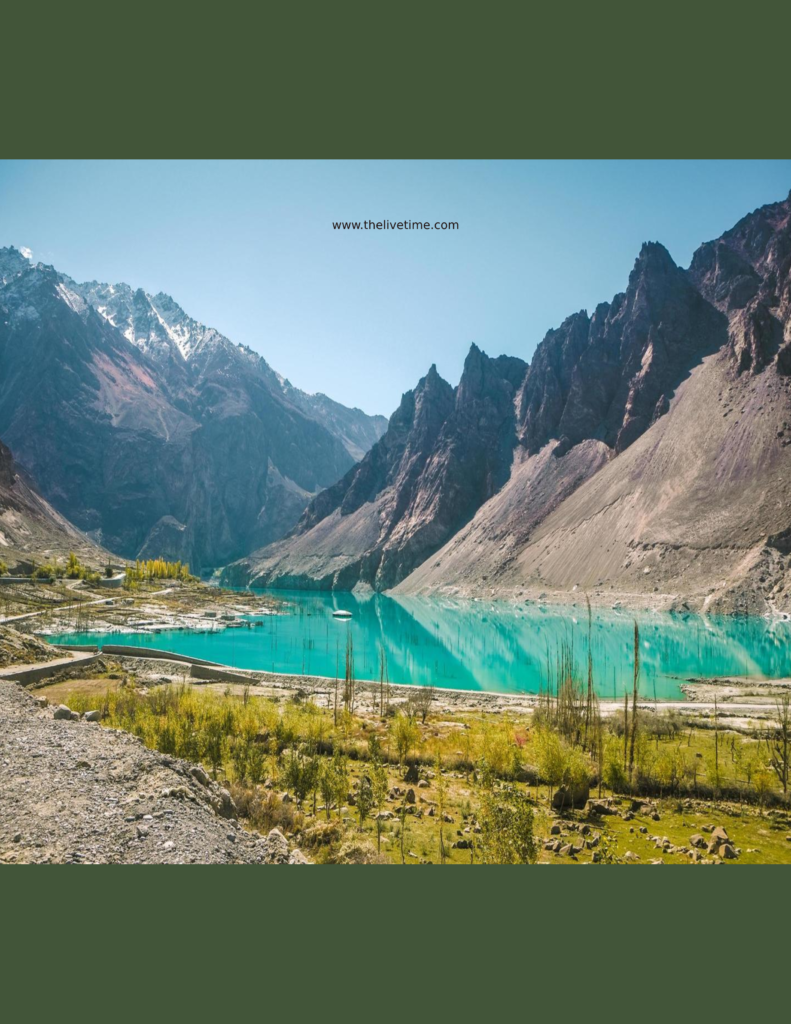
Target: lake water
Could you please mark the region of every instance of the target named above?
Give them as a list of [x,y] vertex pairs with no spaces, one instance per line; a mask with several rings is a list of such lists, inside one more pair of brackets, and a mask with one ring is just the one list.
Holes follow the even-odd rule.
[[[74,643],[111,643],[150,646],[242,668],[326,676],[343,675],[347,634],[352,634],[356,678],[379,679],[379,648],[385,648],[390,682],[498,692],[536,692],[547,685],[548,671],[562,645],[570,646],[581,678],[587,678],[587,609],[427,598],[358,597],[350,593],[276,592],[272,595],[287,602],[281,614],[262,617],[255,627],[212,632],[174,631],[156,633],[70,634],[51,639]],[[632,688],[634,620],[639,623],[641,647],[640,694],[661,700],[683,698],[678,683],[692,676],[744,675],[759,678],[791,676],[791,623],[755,619],[705,618],[664,614],[594,610],[591,634],[595,688],[602,697],[618,697]],[[351,611],[351,620],[332,618],[335,609]]]

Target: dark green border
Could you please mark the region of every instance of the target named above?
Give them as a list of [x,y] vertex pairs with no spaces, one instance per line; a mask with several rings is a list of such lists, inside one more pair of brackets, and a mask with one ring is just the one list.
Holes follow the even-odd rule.
[[711,1017],[748,1020],[787,1005],[787,869],[723,866],[722,870],[616,867],[585,871],[555,867],[444,869],[307,868],[301,871],[262,867],[2,868],[1,872],[4,1006],[18,993],[25,1013],[8,1020],[46,1020],[48,1011],[89,1020],[131,1016],[159,1021],[234,1020],[251,1013],[258,1019],[283,1012],[296,1021],[344,1016],[421,1022],[435,1016],[455,1022],[546,1015],[552,1020],[611,1018],[686,1020]]
[[583,157],[633,158],[788,157],[791,153],[787,100],[791,8],[760,0],[742,6],[722,0],[670,0],[653,5],[613,0],[553,4],[409,0],[399,4],[354,0],[257,5],[227,2],[215,10],[142,1],[132,7],[83,2],[44,8],[22,4],[3,12],[2,53],[4,97],[0,155],[8,157],[470,158]]
[[[791,157],[787,78],[791,12],[758,0],[747,6],[705,2],[563,4],[367,3],[224,4],[217,10],[160,4],[23,6],[2,14],[3,117],[0,158],[547,158]],[[290,1020],[338,1014],[413,1021],[441,1015],[455,1020],[546,1013],[553,1019],[599,1016],[753,1014],[785,999],[787,944],[787,868],[637,870],[485,869],[452,872],[314,868],[301,872],[259,868],[0,868],[0,900],[4,1002],[12,1020],[45,1019],[45,1013],[105,1020],[124,1015],[178,1021],[287,1014]]]

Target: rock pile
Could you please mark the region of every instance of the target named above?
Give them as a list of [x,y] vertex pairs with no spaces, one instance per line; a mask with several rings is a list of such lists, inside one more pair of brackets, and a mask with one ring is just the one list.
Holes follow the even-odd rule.
[[236,809],[228,791],[212,779],[202,767],[147,749],[139,739],[120,730],[106,729],[82,719],[63,704],[57,708],[46,707],[15,683],[0,683],[0,863],[306,863],[300,851],[290,849],[286,837],[276,828],[266,837],[246,832],[236,819]]

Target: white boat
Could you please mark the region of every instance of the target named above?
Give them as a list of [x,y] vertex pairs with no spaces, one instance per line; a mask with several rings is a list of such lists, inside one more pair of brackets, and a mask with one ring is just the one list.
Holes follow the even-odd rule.
[[333,617],[343,619],[349,619],[352,617],[352,613],[348,611],[344,610],[336,610],[332,612]]

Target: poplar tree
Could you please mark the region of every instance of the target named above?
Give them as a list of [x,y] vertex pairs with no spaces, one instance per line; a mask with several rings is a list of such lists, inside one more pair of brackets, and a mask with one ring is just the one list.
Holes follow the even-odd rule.
[[639,627],[635,620],[634,627],[634,666],[633,685],[632,718],[631,734],[629,750],[629,775],[631,780],[633,770],[635,745],[638,727],[637,705],[640,665],[639,640]]

